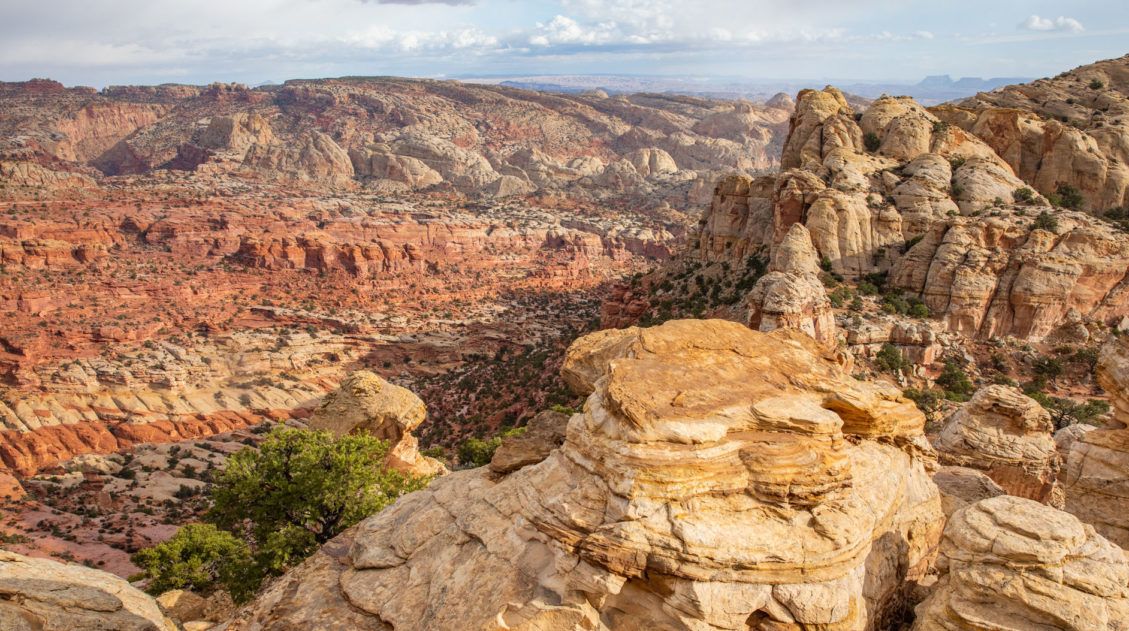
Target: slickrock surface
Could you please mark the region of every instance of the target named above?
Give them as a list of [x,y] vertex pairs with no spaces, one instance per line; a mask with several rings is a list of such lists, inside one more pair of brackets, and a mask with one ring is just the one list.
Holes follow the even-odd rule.
[[1114,411],[1114,423],[1110,427],[1091,430],[1080,435],[1071,444],[1061,478],[1066,497],[1066,510],[1094,527],[1099,533],[1123,548],[1129,549],[1129,427],[1129,338],[1123,335],[1114,338],[1103,347],[1097,366],[1097,380],[1110,396]]
[[423,401],[408,389],[389,383],[371,371],[357,371],[346,377],[337,390],[328,394],[310,417],[308,424],[311,429],[327,429],[339,436],[359,432],[365,432],[377,438],[388,441],[390,449],[386,461],[391,468],[418,476],[427,476],[446,473],[446,467],[435,459],[421,455],[418,450],[418,441],[411,432],[425,420],[427,411]]
[[934,592],[916,608],[914,631],[1029,631],[1048,629],[1075,631],[1120,631],[1129,628],[1129,566],[1122,550],[1071,515],[1033,501],[1008,495],[983,500],[957,511],[946,524],[937,565],[943,574]]
[[1051,500],[1060,465],[1060,460],[1053,434],[1054,427],[1049,414],[1038,402],[1025,395],[1017,388],[993,384],[981,389],[945,421],[944,427],[934,444],[941,464],[972,468],[983,471],[1009,494],[1042,502]]
[[154,599],[133,587],[123,579],[105,572],[71,564],[67,565],[43,559],[35,559],[0,550],[0,628],[15,631],[176,631],[177,626],[163,615]]
[[314,622],[360,629],[773,629],[786,628],[883,629],[898,610],[907,582],[921,576],[941,528],[940,503],[927,472],[932,457],[921,433],[924,417],[893,388],[856,381],[842,371],[810,338],[794,332],[758,333],[734,322],[672,321],[656,328],[598,332],[579,339],[569,350],[563,372],[573,389],[591,393],[582,412],[570,418],[565,443],[542,461],[501,476],[487,468],[452,473],[364,522],[272,586],[234,620],[229,629],[296,629]]

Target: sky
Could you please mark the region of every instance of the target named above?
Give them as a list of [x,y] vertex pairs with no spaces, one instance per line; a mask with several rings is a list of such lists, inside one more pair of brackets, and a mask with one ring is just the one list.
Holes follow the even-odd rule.
[[436,77],[548,74],[616,74],[735,78],[749,80],[916,80],[928,75],[996,77],[1046,77],[1082,64],[1129,53],[1129,3],[1125,0],[1020,1],[1011,0],[483,0],[0,0],[0,80],[13,81],[45,76],[73,85],[239,82],[255,85],[269,81],[354,75],[386,75]]

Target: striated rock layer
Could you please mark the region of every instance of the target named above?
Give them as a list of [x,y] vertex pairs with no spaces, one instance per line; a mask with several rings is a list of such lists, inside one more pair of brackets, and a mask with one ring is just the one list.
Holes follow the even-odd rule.
[[1032,631],[1050,629],[1069,631],[1122,631],[1129,628],[1129,567],[1122,551],[1073,516],[1029,500],[1005,495],[983,500],[957,511],[946,526],[937,565],[943,574],[934,592],[916,610],[915,631]]
[[993,384],[978,391],[969,402],[963,405],[946,420],[944,428],[934,444],[941,464],[972,468],[983,471],[1009,494],[1039,501],[1051,501],[1060,462],[1053,434],[1053,425],[1049,413],[1036,401],[1024,395],[1017,388]]
[[758,281],[746,298],[749,306],[749,327],[766,332],[781,328],[800,330],[827,346],[834,346],[836,339],[836,327],[831,305],[819,277],[819,261],[808,232],[802,224],[794,224],[774,254],[767,274]]
[[932,457],[922,434],[923,416],[893,388],[855,381],[806,336],[788,330],[764,334],[729,321],[672,321],[655,328],[597,332],[574,342],[561,372],[574,391],[589,394],[583,412],[571,417],[563,445],[539,462],[502,475],[487,468],[452,473],[364,522],[271,587],[233,620],[229,629],[300,629],[314,625],[369,629],[885,629],[901,607],[907,584],[924,573],[941,524],[939,498],[927,472]]
[[1091,430],[1078,436],[1070,446],[1061,479],[1066,497],[1066,510],[1094,526],[1098,532],[1123,548],[1129,549],[1129,427],[1129,337],[1119,336],[1110,340],[1102,350],[1097,367],[1097,381],[1110,395],[1114,410],[1114,426]]

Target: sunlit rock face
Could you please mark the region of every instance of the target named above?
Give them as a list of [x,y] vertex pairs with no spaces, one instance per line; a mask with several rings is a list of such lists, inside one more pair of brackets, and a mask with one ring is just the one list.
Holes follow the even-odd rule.
[[574,391],[589,394],[584,409],[569,420],[564,443],[540,461],[504,474],[485,468],[452,473],[355,528],[273,586],[236,618],[231,629],[292,628],[332,622],[367,629],[803,629],[883,629],[902,605],[906,587],[923,573],[942,526],[939,496],[929,477],[933,454],[922,436],[923,416],[893,388],[853,380],[815,341],[796,331],[757,332],[735,322],[674,320],[656,328],[601,331],[575,341],[561,372]]
[[156,601],[118,576],[76,564],[65,564],[44,559],[32,558],[0,550],[0,629],[16,631],[110,629],[124,631],[174,631],[179,628],[163,614]]
[[425,420],[427,413],[426,407],[422,400],[408,389],[389,383],[374,373],[367,371],[356,371],[345,378],[337,390],[327,395],[308,421],[311,428],[328,430],[339,436],[360,432],[364,432],[389,443],[387,465],[396,470],[418,476],[429,476],[447,472],[446,467],[438,461],[419,453],[417,440],[411,432]]

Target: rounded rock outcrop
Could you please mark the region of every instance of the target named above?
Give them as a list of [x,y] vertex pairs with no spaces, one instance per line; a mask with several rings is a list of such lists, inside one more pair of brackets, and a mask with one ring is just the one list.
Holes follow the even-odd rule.
[[1112,338],[1102,349],[1096,370],[1098,383],[1110,394],[1114,417],[1112,426],[1082,433],[1071,443],[1061,478],[1066,498],[1065,509],[1085,522],[1093,525],[1098,532],[1123,548],[1129,549],[1129,427],[1129,338],[1123,335]]
[[1054,427],[1049,414],[1038,402],[1025,395],[1017,388],[992,384],[980,390],[946,420],[944,427],[934,444],[942,464],[976,469],[984,472],[1009,494],[1043,502],[1051,499],[1060,462],[1053,434]]
[[1027,499],[1003,495],[975,503],[955,512],[944,530],[937,566],[942,575],[934,591],[917,609],[913,631],[1032,631],[1050,629],[1069,631],[1123,631],[1129,621],[1129,566],[1121,550],[1071,515]]
[[81,566],[28,557],[0,550],[0,629],[7,631],[79,631],[92,630],[139,631],[176,631],[177,626],[162,613],[156,601],[121,578],[105,572]]
[[572,387],[589,395],[583,411],[570,418],[563,444],[542,460],[503,474],[485,467],[447,475],[361,524],[271,587],[232,622],[230,629],[286,628],[337,621],[355,628],[438,629],[883,629],[902,606],[908,585],[923,574],[940,531],[940,502],[928,473],[932,457],[922,435],[923,416],[893,388],[853,380],[811,339],[795,331],[756,332],[731,321],[672,321],[654,328],[602,331],[575,341],[562,369]]
[[446,468],[437,460],[421,455],[418,450],[418,442],[411,432],[425,420],[427,411],[423,401],[408,389],[389,383],[374,373],[362,370],[352,373],[344,379],[337,390],[327,395],[309,419],[311,429],[328,430],[339,436],[365,431],[375,437],[389,442],[388,465],[397,470],[415,475],[425,476],[446,473]]

